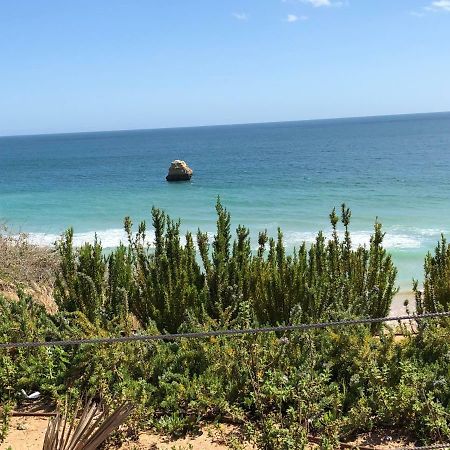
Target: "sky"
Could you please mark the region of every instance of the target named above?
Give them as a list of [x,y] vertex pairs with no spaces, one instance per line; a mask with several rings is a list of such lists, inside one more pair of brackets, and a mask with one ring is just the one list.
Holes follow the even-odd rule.
[[0,0],[0,135],[152,128],[277,121],[441,111],[450,111],[450,0],[100,0]]

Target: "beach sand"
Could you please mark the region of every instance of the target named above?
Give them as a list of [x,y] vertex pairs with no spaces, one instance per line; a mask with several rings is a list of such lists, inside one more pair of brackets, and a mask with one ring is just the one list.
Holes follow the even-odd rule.
[[[389,315],[390,317],[394,316],[407,315],[407,308],[409,313],[414,313],[416,310],[415,300],[415,296],[413,291],[399,291],[394,297],[391,307]],[[406,309],[405,305],[405,301],[408,301],[408,305]]]
[[[222,424],[218,426],[205,425],[197,435],[174,439],[149,432],[141,433],[138,441],[128,442],[115,450],[225,450],[235,448],[230,442],[240,442],[240,431],[238,427]],[[0,444],[0,450],[41,450],[48,422],[48,418],[32,417],[12,417],[9,434],[4,442]],[[363,433],[347,444],[358,446],[370,446],[382,450],[396,448],[415,447],[410,435],[392,429],[386,430],[381,429],[373,432]],[[242,444],[238,448],[245,450],[256,450],[256,447],[250,444]],[[319,448],[314,443],[307,448]]]
[[[185,437],[177,439],[172,439],[153,433],[141,433],[138,441],[129,442],[122,445],[119,450],[167,450],[171,449],[214,450],[226,450],[232,448],[226,444],[226,441],[234,440],[235,441],[239,439],[239,428],[228,425],[221,425],[217,427],[210,425],[202,428],[198,435]],[[0,450],[6,450],[10,448],[13,450],[42,450],[45,434],[48,422],[48,418],[44,417],[12,417],[9,432],[5,441],[0,444]],[[244,450],[251,450],[255,448],[250,445],[246,445],[241,448]]]

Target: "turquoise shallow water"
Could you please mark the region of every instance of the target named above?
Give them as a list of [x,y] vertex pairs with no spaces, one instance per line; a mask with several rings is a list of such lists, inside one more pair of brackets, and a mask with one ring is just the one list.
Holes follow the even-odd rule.
[[[441,232],[450,234],[450,113],[382,117],[173,129],[48,135],[0,138],[0,219],[14,230],[27,231],[35,242],[51,244],[67,226],[74,226],[77,242],[90,239],[96,231],[106,247],[115,246],[124,237],[121,229],[124,216],[129,215],[135,220],[149,219],[152,204],[165,209],[173,216],[182,218],[183,229],[214,231],[214,204],[218,194],[231,212],[234,224],[242,223],[250,227],[254,236],[263,228],[274,234],[278,225],[282,227],[288,247],[292,248],[304,240],[310,241],[319,229],[329,230],[328,215],[333,206],[346,202],[353,211],[352,227],[354,244],[367,243],[374,220],[378,216],[386,231],[386,244],[400,270],[399,282],[403,288],[409,288],[411,277],[422,277],[423,256],[436,244]],[[195,171],[191,182],[174,184],[164,181],[168,166],[173,159],[185,159]]]

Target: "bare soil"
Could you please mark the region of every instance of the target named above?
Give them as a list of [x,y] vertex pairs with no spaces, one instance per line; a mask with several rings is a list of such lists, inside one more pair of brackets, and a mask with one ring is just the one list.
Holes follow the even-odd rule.
[[[129,442],[121,446],[119,450],[167,450],[171,449],[182,450],[226,450],[232,448],[226,443],[232,441],[238,442],[240,438],[239,428],[228,425],[212,426],[203,427],[198,435],[194,436],[189,436],[178,439],[171,439],[167,437],[152,433],[142,433],[139,437],[139,441]],[[48,417],[12,417],[8,435],[4,442],[0,444],[0,450],[42,450],[43,443],[48,421]],[[250,445],[242,445],[241,450],[251,450],[255,448]]]
[[[235,426],[221,424],[217,426],[211,425],[205,425],[197,435],[174,439],[151,432],[141,433],[138,441],[128,442],[122,445],[118,450],[226,450],[230,449],[257,450],[250,444],[242,444],[242,438],[239,428]],[[0,444],[0,450],[41,450],[49,418],[45,417],[12,417],[8,435],[5,441]],[[411,436],[398,430],[382,429],[369,433],[364,433],[351,441],[344,444],[341,448],[354,448],[384,450],[409,447],[413,449],[415,445]],[[312,443],[310,448],[318,448],[318,446]],[[240,443],[239,447],[230,443]]]

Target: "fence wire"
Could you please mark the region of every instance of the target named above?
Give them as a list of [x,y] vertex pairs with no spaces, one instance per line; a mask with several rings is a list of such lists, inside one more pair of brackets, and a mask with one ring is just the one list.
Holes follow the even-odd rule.
[[435,312],[418,315],[409,315],[375,318],[365,318],[313,323],[308,323],[291,325],[241,329],[216,330],[201,332],[190,332],[171,334],[143,335],[137,334],[128,336],[87,338],[77,339],[46,341],[12,342],[0,343],[0,349],[40,347],[71,346],[86,344],[108,344],[123,343],[145,341],[171,341],[184,338],[190,339],[197,338],[202,338],[226,336],[253,335],[274,332],[280,332],[303,331],[333,327],[338,327],[352,325],[363,325],[389,322],[416,321],[433,318],[450,317],[450,312]]

